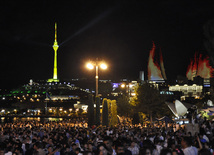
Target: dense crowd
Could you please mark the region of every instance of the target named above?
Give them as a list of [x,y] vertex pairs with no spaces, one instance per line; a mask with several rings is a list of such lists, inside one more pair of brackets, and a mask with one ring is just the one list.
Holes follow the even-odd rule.
[[63,120],[65,121],[53,122],[49,122],[41,123],[37,121],[33,121],[6,123],[1,124],[0,139],[0,154],[11,155],[117,155],[160,155],[198,155],[196,154],[205,155],[213,154],[214,144],[214,140],[213,136],[214,132],[214,122],[205,120],[199,125],[199,132],[188,132],[183,126],[175,129],[173,124],[167,127],[159,125],[143,127],[130,125],[129,123],[120,123],[114,127],[93,126],[90,128],[87,127],[87,123],[83,120]]

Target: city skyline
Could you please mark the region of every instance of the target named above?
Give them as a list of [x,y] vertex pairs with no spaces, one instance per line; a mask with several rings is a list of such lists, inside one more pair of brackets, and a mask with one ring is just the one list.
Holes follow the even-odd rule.
[[10,83],[19,83],[19,81],[32,79],[39,80],[48,80],[53,74],[53,61],[54,53],[52,47],[54,39],[54,25],[57,21],[58,29],[58,42],[59,46],[58,55],[58,73],[59,79],[70,79],[78,77],[87,77],[94,76],[94,73],[88,71],[84,67],[86,61],[90,59],[103,59],[109,64],[108,71],[102,72],[100,77],[108,79],[119,78],[123,78],[138,79],[140,71],[144,71],[147,77],[147,66],[150,52],[154,42],[158,50],[161,49],[166,75],[168,79],[176,78],[177,75],[181,75],[186,76],[186,72],[191,59],[196,51],[205,55],[212,56],[204,45],[205,36],[203,28],[206,23],[214,18],[213,15],[214,11],[209,3],[202,2],[198,3],[194,2],[171,2],[166,0],[161,2],[116,2],[112,3],[108,2],[74,2],[60,3],[56,5],[47,1],[30,2],[22,4],[16,1],[12,1],[1,6],[2,14],[1,13],[2,20],[0,24],[2,54],[1,61],[1,85],[6,85]]

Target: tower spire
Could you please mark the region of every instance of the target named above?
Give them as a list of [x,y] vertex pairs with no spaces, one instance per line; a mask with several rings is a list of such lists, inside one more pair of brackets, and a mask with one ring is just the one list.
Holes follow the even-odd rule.
[[55,23],[55,42],[57,42],[57,23]]
[[57,23],[55,23],[55,38],[53,47],[54,51],[58,51],[57,50],[59,46],[58,47],[57,36]]
[[52,79],[48,79],[48,82],[59,82],[59,80],[57,76],[57,51],[59,47],[57,41],[57,23],[55,23],[55,38],[53,46],[54,52],[54,63],[53,74],[53,78]]

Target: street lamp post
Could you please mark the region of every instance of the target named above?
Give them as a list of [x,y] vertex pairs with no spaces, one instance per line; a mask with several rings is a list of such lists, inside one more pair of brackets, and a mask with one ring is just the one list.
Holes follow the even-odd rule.
[[98,65],[96,65],[96,77],[95,75],[96,83],[96,96],[98,96]]
[[103,69],[107,69],[107,65],[102,61],[99,61],[97,58],[96,61],[91,61],[87,63],[87,68],[92,69],[95,67],[96,71],[95,79],[96,81],[96,96],[98,96],[98,82],[99,78],[98,73],[98,69],[99,67]]

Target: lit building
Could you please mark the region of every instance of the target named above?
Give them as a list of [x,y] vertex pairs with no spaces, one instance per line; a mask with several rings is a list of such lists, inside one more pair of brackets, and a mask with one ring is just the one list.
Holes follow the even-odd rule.
[[175,91],[182,92],[184,99],[186,98],[184,97],[193,97],[197,99],[200,98],[201,94],[202,95],[203,90],[203,86],[194,84],[193,85],[189,85],[185,84],[186,85],[179,85],[171,86],[169,87],[169,91],[173,91],[171,92]]

